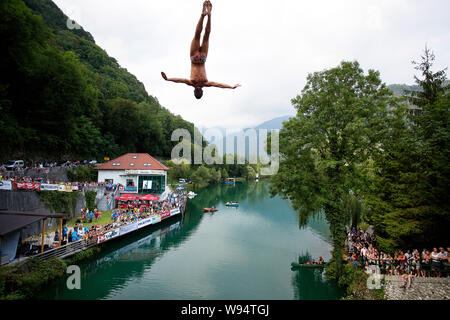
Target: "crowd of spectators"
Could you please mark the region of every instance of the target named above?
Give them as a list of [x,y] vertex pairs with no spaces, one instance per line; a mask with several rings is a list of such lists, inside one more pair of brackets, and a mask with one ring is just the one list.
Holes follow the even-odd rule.
[[345,260],[355,266],[361,266],[367,269],[371,266],[375,266],[382,274],[402,276],[404,280],[403,287],[406,287],[406,280],[408,280],[408,287],[411,287],[411,279],[417,277],[436,277],[449,276],[450,248],[436,247],[431,250],[424,248],[421,252],[417,249],[410,249],[397,251],[392,254],[386,252],[380,251],[376,248],[377,242],[375,234],[364,231],[359,228],[352,228],[347,234]]
[[[99,236],[113,229],[145,219],[155,215],[160,215],[169,210],[181,207],[185,203],[187,195],[186,191],[179,193],[171,193],[165,201],[127,201],[127,208],[118,208],[112,211],[111,217],[111,221],[103,225],[94,224],[89,227],[83,225],[83,223],[90,223],[98,221],[101,217],[103,213],[96,209],[92,210],[82,208],[80,217],[77,221],[76,225],[72,227],[64,226],[62,234],[62,245],[67,243],[76,241],[83,238],[88,241],[97,241]],[[54,237],[55,245],[59,240],[59,235],[57,231]]]
[[105,194],[111,192],[115,192],[120,185],[115,185],[108,188],[108,184],[105,182],[71,182],[51,180],[43,177],[33,177],[25,175],[21,176],[8,176],[0,174],[0,180],[4,181],[8,181],[20,183],[32,183],[30,182],[49,184],[62,184],[74,186],[78,186],[78,190],[82,190],[86,188],[97,188],[101,187],[101,188],[105,187]]

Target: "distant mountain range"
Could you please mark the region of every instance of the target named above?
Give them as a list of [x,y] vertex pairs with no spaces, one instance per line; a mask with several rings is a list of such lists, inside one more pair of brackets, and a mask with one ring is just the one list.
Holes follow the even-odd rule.
[[274,129],[279,130],[282,128],[283,122],[287,121],[293,116],[289,116],[287,115],[285,116],[277,117],[262,123],[254,127],[254,129],[265,129],[269,130]]
[[393,90],[394,95],[397,96],[404,94],[405,94],[405,91],[420,91],[420,87],[417,85],[396,84],[395,84],[392,84],[387,86],[392,92]]
[[[260,124],[254,127],[245,128],[242,130],[237,131],[230,134],[228,135],[235,135],[246,131],[249,129],[262,129],[273,130],[271,129],[279,130],[282,128],[283,122],[287,121],[293,116],[291,116],[285,115],[287,116],[283,116],[271,119]],[[227,132],[226,131],[227,129],[223,127],[210,127],[212,128],[207,128],[204,130],[212,129],[220,131],[224,136]],[[211,136],[207,139],[208,143],[211,143],[213,139],[214,140]]]
[[[264,145],[260,146],[259,143],[259,136],[260,132],[258,130],[264,129],[269,131],[272,130],[280,130],[284,122],[290,119],[292,116],[285,115],[283,116],[271,119],[251,128],[247,128],[231,133],[227,132],[226,128],[220,127],[207,128],[202,133],[205,138],[210,144],[213,143],[218,144],[216,138],[218,137],[211,137],[207,135],[208,131],[214,131],[212,129],[216,130],[222,134],[222,150],[219,150],[219,154],[232,153],[231,149],[227,149],[227,140],[229,145],[231,140],[233,147],[234,153],[240,156],[245,156],[248,160],[251,155],[258,155],[265,152],[264,149]],[[252,134],[250,129],[256,129],[256,141],[250,145],[249,136],[247,136]],[[238,141],[244,142],[244,145],[243,145]]]

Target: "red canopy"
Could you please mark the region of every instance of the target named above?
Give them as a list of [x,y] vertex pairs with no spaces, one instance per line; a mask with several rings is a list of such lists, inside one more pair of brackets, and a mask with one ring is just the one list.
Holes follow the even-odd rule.
[[144,196],[143,195],[140,199],[142,200],[151,201],[156,201],[160,199],[158,196],[150,195],[152,194],[148,194]]
[[118,200],[128,201],[129,200],[134,200],[138,199],[138,197],[130,194],[126,194],[122,195],[116,198]]

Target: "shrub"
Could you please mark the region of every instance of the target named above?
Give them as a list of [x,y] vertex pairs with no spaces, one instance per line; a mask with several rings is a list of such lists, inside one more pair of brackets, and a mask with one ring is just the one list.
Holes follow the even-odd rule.
[[12,267],[2,267],[0,274],[0,299],[29,299],[35,297],[43,287],[56,279],[63,277],[66,271],[66,266],[65,262],[57,258],[53,258],[46,261],[40,261],[37,259],[31,258],[21,265]]

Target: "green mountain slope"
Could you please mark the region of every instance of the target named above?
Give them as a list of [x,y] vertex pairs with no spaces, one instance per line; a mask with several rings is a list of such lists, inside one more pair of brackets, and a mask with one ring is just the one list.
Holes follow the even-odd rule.
[[0,143],[2,147],[1,158],[20,157],[28,158],[47,157],[58,159],[62,158],[113,157],[125,152],[147,152],[156,156],[168,157],[174,144],[170,139],[172,131],[177,128],[187,128],[193,136],[194,125],[173,114],[159,104],[158,100],[147,93],[143,84],[96,44],[91,34],[82,29],[67,29],[67,17],[51,0],[5,0],[0,3],[0,36],[7,49],[0,52]]

